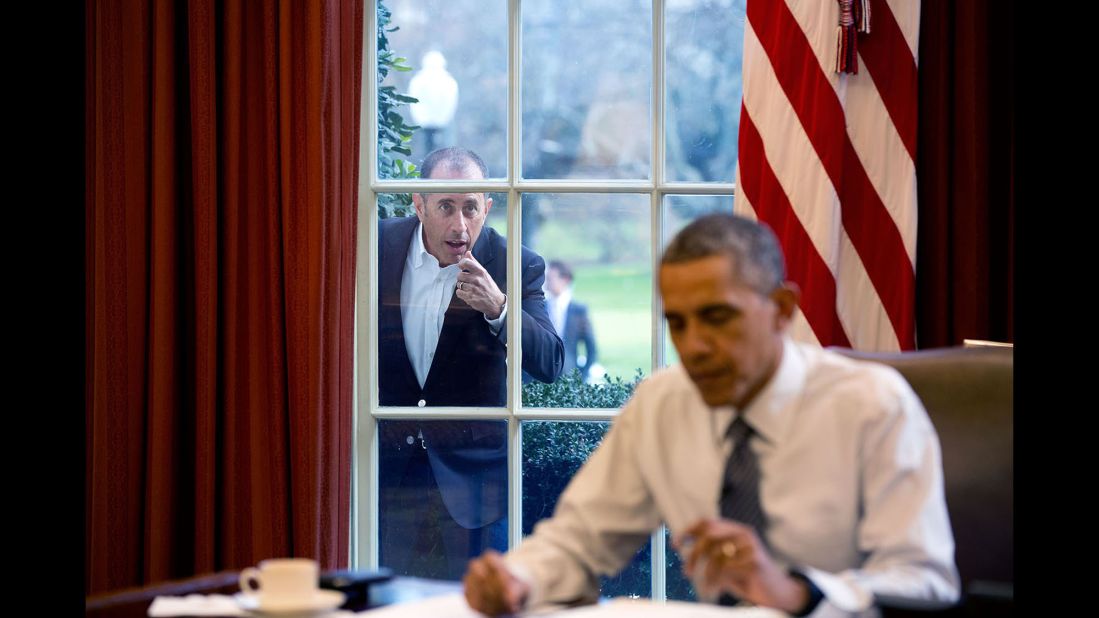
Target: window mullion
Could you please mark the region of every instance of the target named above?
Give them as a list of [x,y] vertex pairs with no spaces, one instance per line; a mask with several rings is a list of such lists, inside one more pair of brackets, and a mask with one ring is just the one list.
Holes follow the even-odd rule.
[[663,194],[684,195],[733,195],[735,188],[735,183],[699,182],[680,182],[661,183],[658,188]]
[[[377,406],[377,346],[372,344],[377,340],[377,277],[372,266],[377,263],[377,193],[372,189],[377,180],[378,145],[377,92],[377,7],[370,1],[364,15],[364,55],[362,81],[366,86],[360,114],[360,126],[365,127],[359,138],[365,142],[366,149],[361,147],[359,196],[367,198],[358,210],[358,230],[356,276],[354,379],[352,451],[353,478],[351,523],[352,533],[351,566],[360,569],[374,569],[378,568],[377,523],[378,496],[376,472],[378,459],[375,421],[372,412]],[[360,364],[365,364],[365,381],[360,371]]]
[[515,414],[521,420],[562,421],[611,421],[620,413],[620,409],[614,408],[523,408]]
[[[521,518],[522,508],[522,464],[520,420],[516,415],[522,404],[521,354],[522,324],[522,277],[518,275],[521,271],[521,194],[514,188],[508,192],[508,258],[507,281],[510,317],[507,321],[508,337],[508,387],[509,400],[508,437],[509,441],[508,458],[508,548],[518,547],[522,534]],[[518,0],[511,0],[517,4]]]
[[517,183],[517,187],[520,191],[527,192],[558,193],[644,193],[652,191],[654,186],[651,180],[626,180],[618,179],[596,180],[574,179],[550,180],[532,180],[520,179]]
[[[651,102],[652,125],[651,144],[651,164],[654,186],[650,193],[651,237],[652,280],[651,323],[652,364],[650,375],[663,364],[662,308],[657,282],[663,234],[663,215],[661,187],[665,184],[665,139],[664,124],[665,120],[664,63],[665,54],[664,25],[664,0],[652,0],[652,68],[653,72]],[[651,536],[651,587],[653,600],[666,600],[665,581],[665,545],[662,525]]]
[[508,249],[507,290],[510,317],[507,321],[508,337],[508,432],[508,547],[516,547],[521,539],[522,492],[521,487],[522,470],[521,435],[519,421],[515,414],[522,404],[521,355],[522,312],[521,241],[521,196],[516,188],[517,180],[521,175],[520,81],[521,77],[521,0],[508,0],[508,124],[507,128],[508,184]]
[[[378,406],[378,384],[377,380],[378,346],[374,344],[378,339],[378,318],[377,314],[378,282],[375,268],[378,257],[378,218],[377,214],[378,194],[370,190],[368,194],[368,208],[358,209],[358,227],[360,231],[357,250],[358,262],[357,266],[356,331],[356,366],[359,358],[366,358],[367,366],[365,385],[356,380],[356,402],[354,435],[356,442],[352,449],[356,457],[355,468],[359,481],[356,487],[365,491],[356,500],[359,510],[354,514],[358,516],[357,562],[362,568],[373,569],[378,568],[378,518],[374,516],[378,507],[378,485],[376,473],[379,459],[374,412]],[[361,376],[357,367],[355,376]],[[360,324],[366,327],[359,329]]]

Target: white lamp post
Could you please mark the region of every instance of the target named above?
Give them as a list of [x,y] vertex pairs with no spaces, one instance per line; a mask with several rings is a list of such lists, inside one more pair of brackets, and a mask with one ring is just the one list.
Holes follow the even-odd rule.
[[411,104],[410,109],[413,121],[425,131],[427,151],[435,150],[436,134],[451,123],[455,114],[458,100],[458,85],[455,79],[446,69],[446,60],[442,53],[432,50],[424,54],[421,62],[422,68],[412,77],[409,88],[409,95],[418,99],[417,103]]

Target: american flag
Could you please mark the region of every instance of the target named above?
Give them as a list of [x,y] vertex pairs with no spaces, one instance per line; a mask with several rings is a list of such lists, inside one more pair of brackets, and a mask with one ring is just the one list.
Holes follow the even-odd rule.
[[[736,180],[735,212],[767,222],[777,233],[787,258],[788,277],[802,288],[802,308],[790,332],[796,339],[874,351],[915,348],[915,273],[917,202],[915,164],[917,104],[917,55],[920,3],[916,0],[748,0],[744,45],[743,88]],[[854,33],[860,22],[868,22],[869,32]]]

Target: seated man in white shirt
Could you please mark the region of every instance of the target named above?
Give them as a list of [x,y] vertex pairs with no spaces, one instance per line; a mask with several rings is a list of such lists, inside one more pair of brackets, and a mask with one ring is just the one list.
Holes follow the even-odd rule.
[[599,576],[618,573],[661,522],[667,525],[702,600],[773,607],[798,616],[873,611],[875,595],[951,602],[959,597],[953,538],[945,505],[938,438],[921,403],[901,375],[883,365],[855,361],[816,347],[795,343],[785,335],[799,299],[796,285],[786,282],[783,255],[774,234],[765,226],[731,215],[712,215],[696,221],[677,234],[663,255],[659,283],[671,336],[682,361],[641,383],[601,444],[563,493],[552,518],[539,523],[530,537],[505,556],[489,551],[470,563],[464,581],[466,598],[473,608],[494,616],[548,603],[587,603],[597,599]]

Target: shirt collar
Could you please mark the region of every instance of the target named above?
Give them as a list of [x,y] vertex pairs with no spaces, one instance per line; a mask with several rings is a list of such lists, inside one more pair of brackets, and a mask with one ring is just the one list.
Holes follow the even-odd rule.
[[572,293],[571,291],[571,287],[566,287],[561,293],[555,297],[555,301],[558,307],[567,306],[571,300]]
[[785,335],[782,342],[782,357],[778,368],[772,378],[751,403],[742,412],[749,425],[768,442],[773,444],[782,440],[793,417],[790,412],[791,404],[795,404],[803,392],[806,378],[806,361],[799,348]]
[[421,221],[417,226],[410,244],[407,259],[408,264],[414,269],[419,269],[426,264],[437,268],[441,268],[437,258],[428,252],[423,241],[423,225]]

